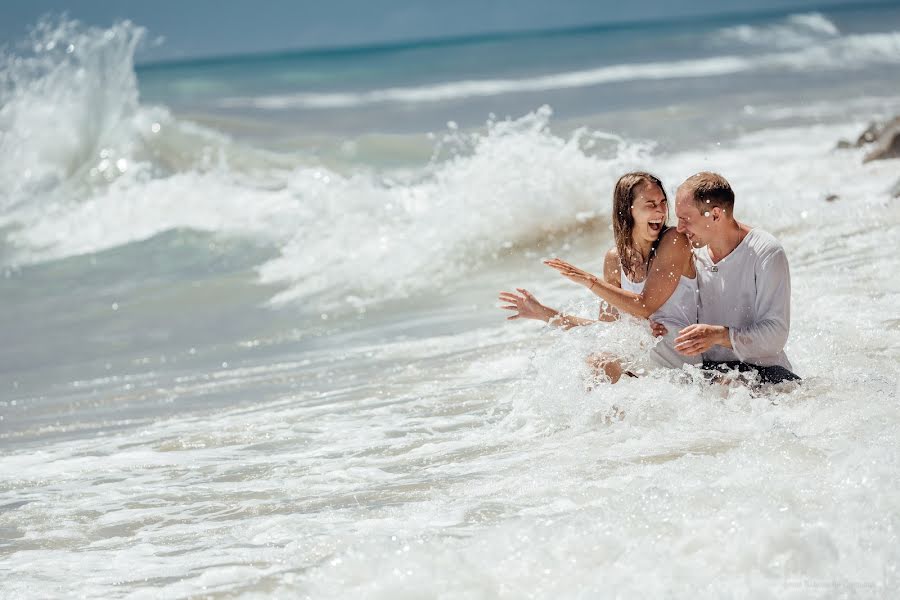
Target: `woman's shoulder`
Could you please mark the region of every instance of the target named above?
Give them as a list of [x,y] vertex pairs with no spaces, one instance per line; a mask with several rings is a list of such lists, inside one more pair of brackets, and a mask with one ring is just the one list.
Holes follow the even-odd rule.
[[617,249],[614,247],[607,251],[604,258],[604,279],[609,283],[616,286],[620,286],[620,275],[621,265]]
[[690,249],[690,244],[685,234],[678,232],[675,227],[669,227],[662,233],[662,237],[659,244],[665,244],[684,247]]
[[657,269],[678,271],[683,275],[693,277],[694,271],[692,260],[692,247],[685,234],[679,232],[674,228],[669,228],[663,233],[658,247],[655,265]]

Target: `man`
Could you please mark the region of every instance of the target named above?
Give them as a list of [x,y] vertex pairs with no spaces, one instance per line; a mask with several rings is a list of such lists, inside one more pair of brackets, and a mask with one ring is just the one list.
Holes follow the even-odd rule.
[[[676,201],[677,230],[685,234],[695,248],[694,257],[699,289],[699,323],[682,329],[674,341],[676,350],[688,356],[703,355],[703,369],[722,371],[737,369],[742,372],[756,372],[762,384],[798,380],[784,351],[790,324],[790,277],[787,259],[780,243],[769,233],[737,221],[733,216],[734,194],[730,185],[721,175],[702,171],[688,178],[677,190]],[[665,333],[663,326],[654,325],[655,334]]]

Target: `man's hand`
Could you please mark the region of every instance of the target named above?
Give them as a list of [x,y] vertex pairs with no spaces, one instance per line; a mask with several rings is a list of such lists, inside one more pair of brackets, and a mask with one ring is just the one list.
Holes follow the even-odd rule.
[[548,260],[543,263],[558,271],[564,276],[574,282],[584,286],[590,289],[597,283],[598,279],[597,277],[566,262],[557,258]]
[[668,329],[662,324],[654,321],[650,321],[651,330],[653,337],[663,337],[668,333]]
[[522,318],[533,319],[547,321],[558,314],[555,311],[543,305],[529,292],[525,289],[521,288],[516,288],[520,294],[502,291],[499,295],[500,302],[506,303],[501,309],[517,311],[515,314],[506,319],[511,320]]
[[695,356],[705,352],[715,345],[731,348],[729,336],[729,331],[727,327],[702,324],[693,324],[681,330],[674,341],[676,350],[680,353],[689,356]]

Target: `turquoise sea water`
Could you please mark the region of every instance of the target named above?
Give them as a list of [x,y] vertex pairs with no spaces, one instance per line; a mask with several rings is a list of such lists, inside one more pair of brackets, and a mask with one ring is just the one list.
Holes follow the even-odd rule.
[[[618,595],[633,597],[886,597],[898,579],[898,357],[896,257],[900,210],[888,191],[900,173],[896,160],[862,163],[866,149],[835,149],[838,139],[853,139],[871,120],[900,114],[900,9],[891,5],[470,38],[402,45],[134,66],[134,49],[146,35],[137,23],[97,31],[66,20],[48,23],[30,42],[7,51],[0,67],[0,333],[0,596],[14,598],[77,595],[112,597],[572,597]],[[561,333],[530,323],[506,322],[495,304],[497,290],[526,286],[548,304],[590,315],[597,302],[540,264],[555,254],[594,270],[611,241],[608,201],[617,176],[637,167],[658,173],[670,189],[703,168],[725,173],[737,191],[739,217],[780,237],[792,262],[794,315],[788,353],[807,384],[794,391],[717,390],[664,372],[590,391],[584,386],[583,357],[600,348],[636,358],[647,349],[643,326],[628,322]],[[615,404],[626,412],[621,423],[606,419]]]

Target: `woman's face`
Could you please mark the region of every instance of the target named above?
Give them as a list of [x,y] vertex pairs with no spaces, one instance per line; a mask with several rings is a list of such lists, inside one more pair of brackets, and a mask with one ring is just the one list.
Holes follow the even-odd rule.
[[666,197],[661,189],[654,184],[644,183],[636,191],[634,200],[632,204],[631,211],[634,222],[633,235],[635,239],[655,241],[666,222],[668,209]]

